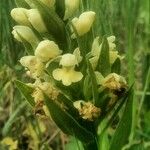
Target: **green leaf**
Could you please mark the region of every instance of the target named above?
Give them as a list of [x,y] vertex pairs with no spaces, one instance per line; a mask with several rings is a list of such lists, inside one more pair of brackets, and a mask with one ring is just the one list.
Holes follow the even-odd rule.
[[132,89],[131,94],[130,93],[126,103],[126,106],[121,119],[114,135],[111,142],[110,149],[111,150],[121,150],[123,146],[127,143],[129,138],[132,126],[132,115],[133,99],[133,91]]
[[17,117],[21,115],[21,114],[25,109],[27,105],[27,104],[26,100],[25,102],[23,102],[20,104],[19,105],[16,109],[11,115],[7,122],[5,124],[2,131],[2,134],[5,136],[10,132],[12,125],[16,120]]
[[15,83],[17,87],[22,94],[29,103],[31,106],[35,106],[34,98],[30,95],[33,93],[33,88],[32,88],[28,86],[24,83],[18,80],[16,80]]
[[15,0],[15,2],[18,8],[19,7],[29,9],[30,9],[30,6],[24,1],[26,0]]
[[60,48],[64,50],[68,49],[67,48],[67,42],[66,33],[65,26],[63,22],[59,17],[54,11],[54,10],[51,9],[46,6],[37,0],[32,0],[32,1],[37,7],[37,8],[39,11],[41,15],[46,27],[48,31],[55,39],[57,44],[59,44]]
[[101,51],[98,62],[97,69],[100,73],[101,72],[104,77],[108,75],[111,71],[109,57],[109,46],[107,38],[104,36],[103,38]]
[[65,0],[56,0],[55,4],[56,6],[56,11],[59,16],[59,17],[63,19],[63,18],[65,14]]
[[88,131],[83,127],[68,113],[64,110],[57,104],[52,100],[50,99],[45,95],[45,102],[46,106],[47,106],[52,118],[60,129],[65,133],[71,135],[75,136],[77,138],[82,141],[86,143],[88,143],[94,140],[93,138],[94,138],[92,133]]
[[91,92],[92,87],[91,80],[90,81],[90,77],[91,76],[87,75],[84,80],[83,91],[85,99],[86,100],[87,100],[91,99],[92,95],[92,90]]
[[118,57],[112,65],[111,68],[111,72],[114,73],[120,74],[121,70],[121,62],[119,58]]
[[98,99],[98,87],[97,83],[96,76],[93,69],[91,64],[87,58],[88,75],[90,76],[92,84],[92,88],[93,98],[94,104],[97,103]]
[[[130,88],[123,97],[117,100],[119,103],[114,111],[111,116],[106,125],[103,129],[101,133],[102,135],[104,133],[111,124],[115,118],[122,107],[123,105],[124,104],[131,93],[132,89],[132,85]],[[112,108],[115,108],[113,107],[117,104],[115,102],[114,106],[107,111],[109,113],[105,114],[108,115]]]

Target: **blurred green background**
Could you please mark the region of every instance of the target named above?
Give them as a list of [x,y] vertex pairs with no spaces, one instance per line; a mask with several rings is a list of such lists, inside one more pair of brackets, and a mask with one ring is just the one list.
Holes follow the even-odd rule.
[[[94,8],[98,12],[97,17],[96,27],[99,35],[115,35],[117,40],[116,42],[117,48],[121,54],[125,56],[123,63],[122,74],[127,77],[129,84],[135,83],[134,90],[134,111],[133,116],[134,122],[129,144],[126,147],[126,149],[133,150],[146,150],[150,149],[150,0],[93,0]],[[71,140],[59,131],[53,123],[48,121],[44,118],[37,119],[32,110],[28,107],[24,99],[16,88],[13,81],[16,79],[24,79],[23,70],[18,61],[25,53],[22,45],[13,39],[11,32],[12,28],[15,24],[10,15],[10,10],[16,6],[14,0],[0,0],[0,140],[3,140],[4,138],[9,136],[18,141],[20,150],[26,150],[29,144],[31,148],[37,146],[37,150],[48,149],[49,145],[55,150],[75,150],[76,143],[74,138],[71,138]],[[41,122],[44,123],[46,127],[42,127]],[[67,141],[70,143],[66,145]]]

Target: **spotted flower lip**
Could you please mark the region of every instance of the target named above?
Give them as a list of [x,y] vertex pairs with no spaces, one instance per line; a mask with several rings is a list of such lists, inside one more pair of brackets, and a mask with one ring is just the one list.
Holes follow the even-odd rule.
[[92,11],[86,11],[88,12],[84,12],[78,17],[80,18],[75,17],[77,18],[72,19],[72,23],[76,30],[79,36],[81,36],[90,31],[90,30],[95,19],[95,17],[96,13]]

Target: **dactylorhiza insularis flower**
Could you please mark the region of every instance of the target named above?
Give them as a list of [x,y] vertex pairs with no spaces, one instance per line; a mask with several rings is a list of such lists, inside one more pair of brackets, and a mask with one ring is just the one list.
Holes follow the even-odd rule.
[[53,76],[55,80],[62,81],[62,83],[66,86],[72,85],[71,84],[79,81],[83,78],[83,74],[81,72],[75,71],[75,66],[78,65],[79,62],[78,61],[77,57],[73,54],[68,53],[63,55],[62,56],[60,62],[60,66],[61,64],[62,68],[58,68],[53,71]]
[[[34,33],[31,29],[32,28],[30,28],[26,26],[16,25],[18,26],[14,26],[13,29],[12,33],[14,36],[14,38],[21,42],[24,42],[22,41],[24,40],[28,42],[34,47],[39,43],[39,41],[35,34]],[[22,39],[23,37],[23,40]]]
[[35,56],[36,56],[43,62],[49,61],[49,60],[58,56],[63,52],[59,49],[59,48],[57,44],[53,41],[47,40],[43,40],[45,41],[41,41],[38,45],[35,51]]
[[36,56],[25,56],[21,58],[20,61],[21,64],[28,69],[29,69],[31,77],[36,78],[42,76],[44,72],[43,73],[44,65]]
[[[90,61],[94,69],[96,68],[101,51],[102,46],[103,45],[99,43],[99,37],[96,37],[93,42],[92,46],[91,55],[94,57],[90,58]],[[113,64],[117,58],[121,59],[124,57],[122,57],[117,53],[119,52],[115,50],[116,48],[116,46],[114,42],[115,42],[115,36],[111,36],[107,38],[109,47],[109,58],[110,64]]]
[[79,17],[79,18],[76,17],[72,19],[72,23],[74,28],[75,28],[78,35],[79,36],[81,36],[85,34],[90,31],[91,28],[95,19],[95,14],[96,16],[95,12],[91,11],[86,11],[88,12],[83,12]]

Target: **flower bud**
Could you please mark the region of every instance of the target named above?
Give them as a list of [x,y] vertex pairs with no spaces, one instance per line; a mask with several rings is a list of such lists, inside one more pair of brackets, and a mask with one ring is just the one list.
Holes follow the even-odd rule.
[[28,19],[32,25],[38,32],[43,33],[47,31],[46,27],[40,14],[38,10],[36,9],[31,9],[27,11],[26,10],[26,14],[28,18]]
[[38,39],[30,28],[26,26],[14,26],[13,29],[12,33],[14,36],[14,38],[21,42],[23,42],[22,39],[22,38],[28,42],[34,47],[39,41]]
[[59,55],[61,54],[61,52],[57,44],[55,44],[55,42],[47,40],[43,40],[45,41],[41,41],[35,51],[35,56],[36,56],[43,62],[48,61],[50,59],[54,58]]
[[89,12],[85,12],[80,15],[79,18],[74,18],[72,21],[72,23],[76,30],[79,36],[81,36],[90,31],[90,30],[95,19],[95,12],[91,11],[87,11]]
[[65,11],[64,20],[65,20],[72,16],[79,7],[79,5],[80,1],[78,0],[72,0],[74,1],[70,0],[65,0]]
[[15,8],[11,10],[11,15],[14,20],[21,25],[29,26],[30,24],[30,23],[26,15],[26,13],[27,9],[23,8]]

